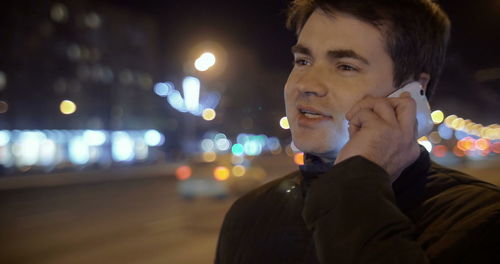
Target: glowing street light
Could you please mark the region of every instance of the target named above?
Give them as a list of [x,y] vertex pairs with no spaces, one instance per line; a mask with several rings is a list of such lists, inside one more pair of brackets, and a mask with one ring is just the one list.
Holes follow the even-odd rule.
[[61,113],[62,113],[66,115],[73,114],[76,110],[77,108],[75,103],[69,100],[63,100],[60,104],[60,109]]
[[195,60],[194,64],[195,68],[199,71],[206,71],[210,68],[215,65],[216,59],[216,58],[214,54],[209,52],[204,52],[200,57]]
[[199,108],[200,86],[200,80],[195,77],[189,76],[184,78],[183,83],[183,93],[184,97],[185,105],[188,111],[193,112],[195,112]]

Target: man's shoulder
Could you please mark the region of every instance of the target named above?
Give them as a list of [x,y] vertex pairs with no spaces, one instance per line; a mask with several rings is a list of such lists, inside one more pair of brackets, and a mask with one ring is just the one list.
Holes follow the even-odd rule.
[[254,207],[264,207],[274,200],[274,199],[278,199],[285,194],[287,190],[295,187],[300,175],[300,171],[295,171],[279,178],[266,183],[259,187],[250,191],[235,201],[226,215],[239,214]]
[[454,255],[488,256],[479,252],[495,252],[499,248],[493,244],[500,234],[500,189],[494,185],[480,180],[465,173],[434,164],[429,172],[427,185],[426,198],[418,208],[413,220],[416,222],[419,235],[418,240],[432,258],[436,260],[440,259],[444,261]]
[[[429,198],[436,196],[443,198],[447,196],[453,196],[454,193],[459,193],[463,196],[478,196],[479,192],[484,199],[486,196],[500,200],[500,188],[493,184],[484,181],[460,171],[442,166],[438,164],[433,163],[429,171],[427,188],[430,190]],[[447,194],[449,195],[442,195]]]

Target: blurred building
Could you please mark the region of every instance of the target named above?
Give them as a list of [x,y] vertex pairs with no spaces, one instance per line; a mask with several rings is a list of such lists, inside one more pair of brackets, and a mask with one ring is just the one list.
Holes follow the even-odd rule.
[[[0,92],[1,99],[8,103],[8,111],[1,116],[0,128],[33,129],[53,128],[66,129],[135,129],[147,127],[156,127],[155,121],[160,115],[158,110],[161,106],[152,92],[153,79],[158,77],[158,62],[160,58],[158,43],[159,33],[157,24],[148,16],[100,3],[85,1],[10,1],[2,6],[3,16],[2,35],[7,36],[1,43],[1,61],[0,70],[5,73],[7,82]],[[58,110],[62,100],[72,100],[78,108],[74,114],[64,115]]]

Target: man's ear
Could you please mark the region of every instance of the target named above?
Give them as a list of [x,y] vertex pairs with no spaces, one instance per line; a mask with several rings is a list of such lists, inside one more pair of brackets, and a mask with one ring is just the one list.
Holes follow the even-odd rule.
[[426,73],[421,73],[419,77],[418,81],[422,86],[422,87],[426,93],[427,90],[427,86],[429,82],[430,79],[430,75]]

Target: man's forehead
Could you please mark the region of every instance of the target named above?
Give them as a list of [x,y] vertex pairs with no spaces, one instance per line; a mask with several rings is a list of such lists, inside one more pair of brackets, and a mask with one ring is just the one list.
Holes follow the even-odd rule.
[[316,10],[310,15],[298,36],[297,47],[306,48],[312,52],[320,52],[326,54],[330,51],[335,50],[351,50],[363,57],[369,59],[370,55],[376,54],[382,52],[386,53],[385,44],[385,40],[380,29],[349,14],[338,12],[332,15],[320,10]]

